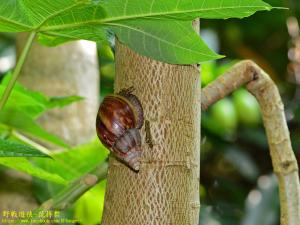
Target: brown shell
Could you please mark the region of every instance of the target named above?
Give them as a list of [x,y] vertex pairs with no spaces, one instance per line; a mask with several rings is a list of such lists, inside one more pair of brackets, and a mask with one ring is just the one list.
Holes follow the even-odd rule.
[[137,120],[135,116],[134,111],[132,108],[124,98],[118,95],[109,95],[104,98],[104,99],[100,107],[98,114],[101,120],[104,125],[108,130],[110,132],[118,136],[122,135],[125,131],[126,129],[135,128],[137,123],[136,120]]
[[143,125],[144,121],[143,109],[141,103],[137,97],[138,96],[136,96],[132,94],[130,89],[126,89],[119,92],[119,95],[124,96],[133,106],[134,111],[136,119],[136,128],[140,129]]
[[135,128],[131,129],[128,129],[122,136],[117,139],[112,149],[116,156],[120,159],[121,159],[132,168],[135,170],[139,170],[139,166],[140,164],[139,159],[141,155],[141,138],[139,130]]
[[100,140],[103,144],[105,147],[110,148],[114,145],[116,137],[113,133],[109,132],[107,128],[105,127],[100,118],[100,117],[97,116],[96,124],[96,128],[97,134]]
[[116,157],[127,164],[136,171],[139,167],[139,160],[141,153],[141,139],[139,131],[143,124],[143,111],[142,106],[138,98],[129,91],[123,89],[120,93],[106,96],[101,104],[97,115],[96,124],[97,134],[102,143],[113,152]]

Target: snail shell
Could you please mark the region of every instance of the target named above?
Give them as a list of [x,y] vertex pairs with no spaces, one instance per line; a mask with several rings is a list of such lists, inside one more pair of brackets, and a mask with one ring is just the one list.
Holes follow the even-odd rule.
[[141,138],[139,129],[143,126],[144,119],[142,106],[138,98],[132,94],[132,89],[126,89],[116,94],[112,94],[105,97],[99,108],[96,121],[97,134],[102,143],[111,151],[116,158],[122,161],[134,170],[139,170],[140,164],[139,160],[141,155]]

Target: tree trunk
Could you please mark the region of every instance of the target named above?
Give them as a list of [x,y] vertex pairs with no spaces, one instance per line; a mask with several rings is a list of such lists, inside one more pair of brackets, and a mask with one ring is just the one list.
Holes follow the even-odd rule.
[[[110,158],[104,211],[102,225],[197,225],[200,205],[199,199],[200,129],[200,78],[199,71],[196,66],[180,65],[172,65],[155,61],[137,54],[122,44],[116,43],[116,70],[115,93],[124,88],[134,87],[134,93],[141,101],[148,126],[144,125],[141,131],[142,139],[142,155],[140,171],[136,173],[112,157]],[[146,130],[149,126],[148,139],[151,135],[152,144],[146,144]]]

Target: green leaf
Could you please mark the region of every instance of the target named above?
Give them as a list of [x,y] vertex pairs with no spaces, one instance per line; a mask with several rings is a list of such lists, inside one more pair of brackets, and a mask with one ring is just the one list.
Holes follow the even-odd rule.
[[251,15],[257,11],[262,10],[268,10],[272,7],[260,0],[179,0],[175,1],[171,0],[148,0],[142,1],[138,0],[122,1],[124,0],[89,1],[63,0],[65,1],[53,0],[37,0],[35,1],[23,0],[0,1],[0,31],[13,31],[15,32],[35,30],[43,35],[38,39],[45,44],[53,45],[72,40],[83,39],[95,41],[101,41],[105,40],[109,29],[115,31],[119,39],[139,53],[150,57],[170,63],[190,64],[220,58],[220,56],[212,52],[194,32],[191,27],[191,21],[197,18],[215,19],[242,18]]
[[[76,26],[85,23],[91,22],[102,26],[111,28],[116,34],[120,41],[128,45],[137,52],[155,59],[171,63],[190,64],[220,58],[220,56],[211,51],[199,37],[192,28],[191,21],[196,18],[229,18],[233,17],[242,18],[250,15],[259,10],[264,10],[272,8],[269,5],[259,0],[251,0],[241,1],[231,0],[223,1],[217,0],[213,1],[185,0],[178,1],[168,0],[151,0],[146,1],[134,0],[127,1],[113,0],[102,2],[102,6],[107,13],[103,19],[103,13],[95,13],[93,18],[77,23]],[[51,19],[42,30],[46,32],[57,32],[54,30],[67,29],[75,29],[72,23],[59,25],[60,17]],[[77,17],[75,21],[80,21]]]
[[[89,172],[102,163],[107,158],[108,152],[99,141],[96,137],[95,139],[90,142],[76,147],[72,149],[57,153],[52,154],[52,157],[56,160],[45,160],[38,158],[33,158],[32,160],[35,165],[42,169],[51,173],[55,173],[62,177],[69,182],[76,180]],[[44,180],[37,179],[33,179],[33,186],[38,198],[41,203],[57,195],[61,191],[63,187],[54,183],[50,183]],[[101,200],[98,199],[99,204]]]
[[101,223],[101,219],[104,206],[104,201],[106,184],[106,180],[104,180],[91,189],[87,192],[79,199],[78,200],[75,205],[75,218],[80,221],[80,224],[85,225],[92,225],[99,224]]
[[27,145],[21,144],[17,142],[1,139],[0,140],[0,157],[49,157],[49,156],[36,149],[32,147]]
[[20,131],[27,134],[43,140],[48,141],[59,146],[65,147],[69,146],[62,140],[58,137],[49,133],[39,126],[31,117],[24,113],[20,111],[16,110],[7,110],[5,109],[0,112],[0,123],[2,123],[12,128]]
[[134,0],[125,1],[119,0],[106,0],[103,6],[107,13],[104,22],[132,20],[143,18],[155,17],[160,19],[165,18],[165,19],[188,20],[190,21],[196,18],[216,19],[239,18],[249,16],[260,10],[270,10],[272,7],[268,4],[260,0],[175,0],[177,1],[169,0],[144,0],[146,1]]
[[[0,164],[4,165],[11,168],[21,171],[44,180],[53,182],[65,185],[70,182],[80,177],[93,169],[107,158],[108,152],[104,146],[100,143],[98,139],[94,139],[89,143],[78,146],[72,149],[65,150],[64,152],[54,153],[50,156],[54,159],[42,158],[31,158],[31,161],[24,158],[14,158],[0,157]],[[52,184],[47,184],[47,188],[52,189]]]
[[166,60],[170,63],[190,64],[214,59],[223,58],[219,55],[210,50],[204,42],[193,29],[190,21],[165,20],[149,19],[141,19],[136,21],[130,21],[122,22],[122,24],[111,24],[112,29],[117,35],[120,41],[126,44],[137,52],[146,56],[162,61]]
[[[4,157],[0,157],[0,164],[13,169],[24,172],[30,175],[46,180],[60,184],[66,185],[67,181],[60,176],[54,173],[51,173],[45,170],[34,165],[28,160],[24,158],[18,158],[8,157],[10,158]],[[45,158],[43,160],[50,162],[53,159]]]
[[[36,117],[46,110],[45,102],[44,100],[46,99],[42,98],[42,99],[29,93],[20,92],[14,88],[9,99],[8,100],[5,109],[10,110],[19,110],[34,118]],[[6,86],[2,85],[0,85],[0,95],[1,97],[4,92]]]
[[150,0],[146,1],[134,0],[126,1],[114,0],[110,0],[103,4],[104,9],[108,12],[106,18],[101,22],[112,28],[122,42],[126,44],[139,53],[155,59],[172,63],[189,64],[211,60],[222,57],[212,52],[197,35],[191,26],[191,21],[196,18],[225,19],[234,17],[241,18],[248,16],[259,10],[267,10],[271,8],[269,5],[259,0],[245,0],[241,1],[235,0],[179,0],[175,1],[171,0]]
[[92,142],[78,146],[72,149],[67,150],[62,152],[50,155],[56,160],[50,161],[41,160],[37,158],[33,159],[36,165],[50,172],[56,173],[65,179],[69,181],[75,180],[80,177],[94,168],[107,158],[108,152],[98,139],[92,140]]
[[3,32],[19,32],[30,31],[36,29],[36,31],[40,27],[51,18],[64,13],[77,7],[85,4],[90,1],[80,0],[47,0],[37,0],[33,1],[27,0],[10,0],[6,1],[2,1],[0,4],[0,30]]
[[[6,104],[5,109],[10,110],[17,110],[21,111],[31,117],[36,118],[47,110],[57,107],[62,107],[78,101],[82,100],[83,98],[79,96],[52,97],[48,97],[39,92],[29,90],[24,87],[20,84],[16,83],[13,90],[11,95]],[[2,95],[10,78],[10,74],[7,74],[3,80],[0,85],[0,96]]]
[[[48,32],[42,32],[49,37],[53,36],[60,37],[60,43],[65,41],[83,39],[97,41],[106,39],[106,33],[104,29],[93,25],[92,21],[95,16],[100,17],[104,17],[104,12],[100,5],[96,5],[90,0],[37,0],[33,1],[25,0],[11,0],[0,2],[0,32],[28,32],[33,30],[42,31],[44,27],[53,26],[67,24],[72,24],[77,28],[53,29]],[[46,41],[42,38],[41,40]]]
[[50,97],[46,105],[48,109],[58,107],[63,107],[72,103],[83,100],[84,98],[85,97],[77,96],[67,96],[65,97],[61,96],[59,97]]

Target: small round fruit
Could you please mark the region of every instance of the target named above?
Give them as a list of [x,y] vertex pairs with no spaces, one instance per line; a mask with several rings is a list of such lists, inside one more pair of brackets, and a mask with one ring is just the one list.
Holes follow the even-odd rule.
[[215,123],[219,126],[222,131],[220,129],[220,134],[223,130],[224,132],[225,133],[233,133],[235,130],[237,126],[237,117],[236,112],[231,100],[227,98],[226,98],[219,101],[212,106],[211,111],[212,116]]
[[259,105],[255,97],[245,90],[243,89],[239,89],[233,94],[233,98],[234,106],[236,110],[238,117],[239,121],[243,124],[247,126],[257,126],[260,122],[261,121],[261,117]]

